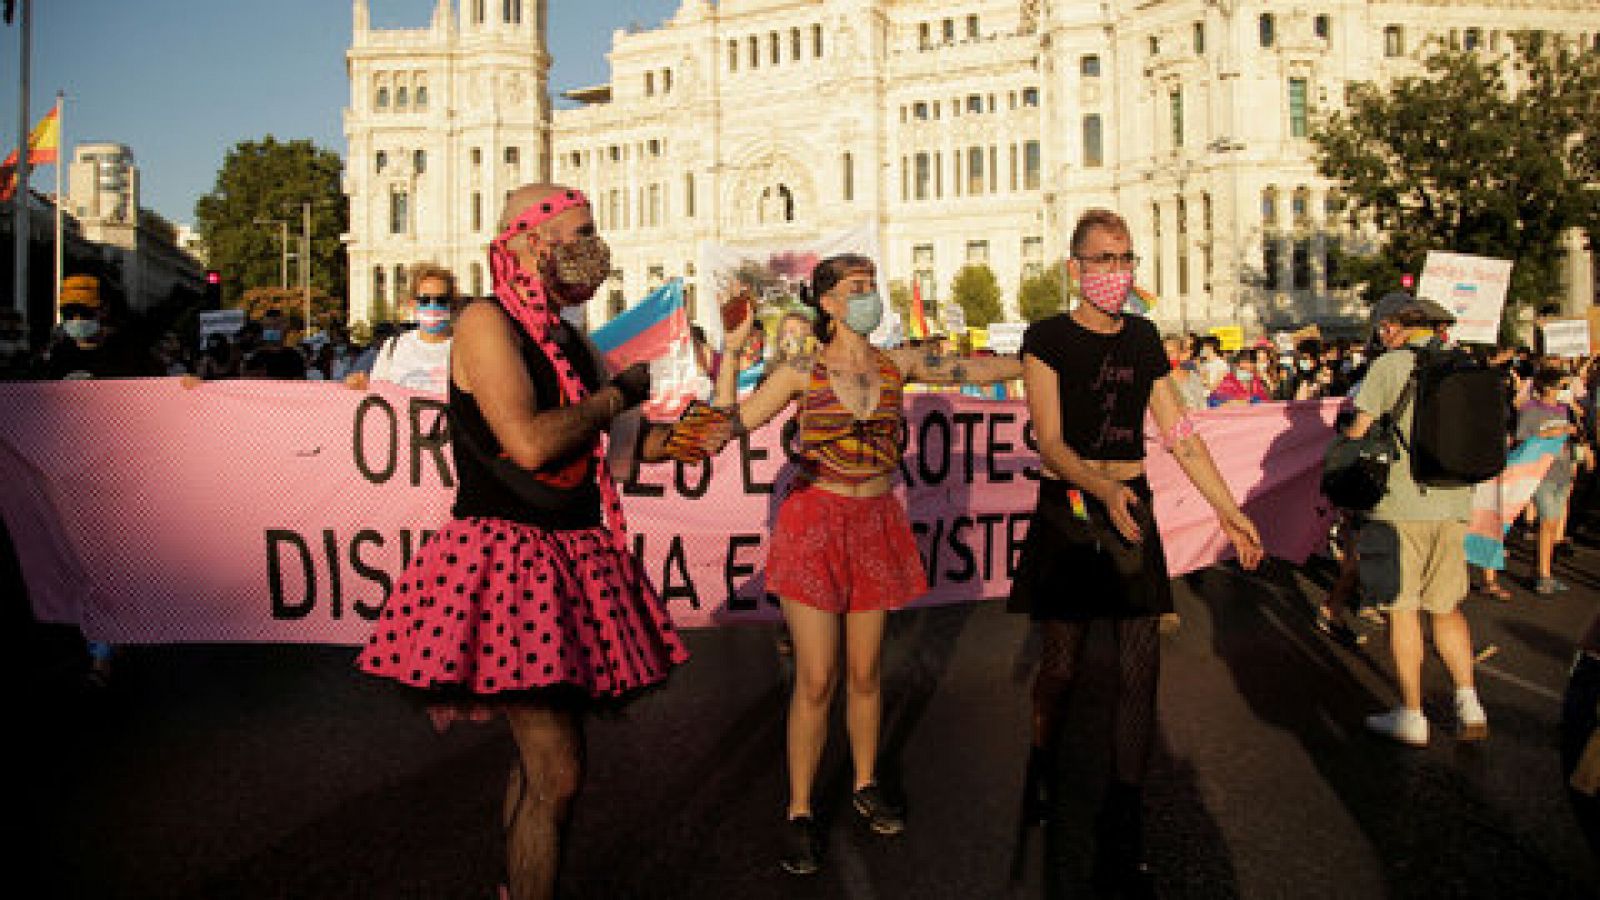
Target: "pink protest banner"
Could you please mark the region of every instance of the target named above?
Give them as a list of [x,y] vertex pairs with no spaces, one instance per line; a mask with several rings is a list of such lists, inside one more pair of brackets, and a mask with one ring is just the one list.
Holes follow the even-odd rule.
[[[43,620],[78,624],[92,638],[122,643],[225,641],[355,644],[364,640],[394,578],[431,529],[446,520],[455,482],[438,400],[387,386],[364,394],[325,384],[254,381],[213,382],[187,392],[173,379],[1,385],[0,510],[17,549],[36,614]],[[1024,404],[928,393],[910,399],[901,486],[933,587],[919,605],[1004,597],[1033,506],[1038,462]],[[621,483],[635,547],[679,623],[689,628],[774,617],[761,585],[768,529],[789,468],[777,421],[703,464],[644,465]],[[1197,419],[1230,483],[1262,527],[1270,553],[1300,562],[1325,533],[1315,484],[1334,404],[1269,405],[1204,412]],[[1211,515],[1165,453],[1155,448],[1149,461],[1159,520],[1174,575],[1215,562],[1227,551]]]

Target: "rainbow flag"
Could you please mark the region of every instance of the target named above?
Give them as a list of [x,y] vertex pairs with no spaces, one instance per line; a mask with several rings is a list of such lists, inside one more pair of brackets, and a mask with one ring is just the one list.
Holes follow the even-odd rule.
[[590,338],[602,352],[613,372],[640,361],[649,362],[665,357],[689,337],[689,324],[684,304],[682,279],[673,279],[590,334]]
[[912,281],[912,296],[906,329],[908,337],[912,339],[926,339],[931,333],[927,322],[924,304],[918,282]]
[[1532,437],[1521,442],[1508,453],[1506,468],[1495,479],[1477,484],[1474,488],[1465,546],[1467,562],[1484,569],[1503,570],[1505,563],[1504,536],[1531,499],[1538,485],[1565,444],[1565,438],[1548,438]]

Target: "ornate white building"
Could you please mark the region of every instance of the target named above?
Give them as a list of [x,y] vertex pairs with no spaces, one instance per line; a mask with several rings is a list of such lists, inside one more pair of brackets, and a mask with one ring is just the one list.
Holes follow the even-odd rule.
[[[429,29],[375,33],[367,27],[365,0],[356,0],[356,38],[350,53],[352,106],[348,113],[353,315],[360,318],[375,290],[394,290],[393,266],[425,257],[453,266],[476,291],[498,199],[515,182],[548,175],[589,192],[618,270],[590,313],[603,319],[668,276],[692,276],[700,244],[801,242],[867,222],[877,230],[887,280],[916,281],[937,306],[962,265],[982,261],[996,272],[1009,307],[1024,276],[1063,257],[1072,221],[1087,206],[1108,206],[1128,216],[1143,261],[1139,278],[1162,297],[1156,316],[1168,329],[1338,320],[1359,312],[1346,292],[1330,289],[1326,260],[1333,241],[1357,241],[1339,223],[1337,195],[1315,174],[1308,135],[1317,111],[1341,102],[1347,83],[1412,73],[1435,44],[1508,50],[1507,32],[1536,27],[1600,50],[1600,0],[1322,0],[1107,0],[1101,3],[1017,0],[689,0],[661,27],[613,34],[610,83],[566,92],[580,106],[548,115],[542,1],[466,0],[458,18],[442,0]],[[1571,272],[1573,306],[1593,300],[1593,254],[1577,245]],[[431,107],[416,110],[417,90],[432,87]],[[435,166],[419,174],[411,159],[419,151]],[[409,85],[411,108],[396,101]]]

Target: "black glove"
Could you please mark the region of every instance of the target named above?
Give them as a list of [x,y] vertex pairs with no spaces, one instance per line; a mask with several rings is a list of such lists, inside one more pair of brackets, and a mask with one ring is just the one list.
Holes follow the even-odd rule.
[[635,408],[649,396],[650,386],[650,375],[648,363],[636,362],[613,377],[609,385],[618,389],[623,399],[623,409]]

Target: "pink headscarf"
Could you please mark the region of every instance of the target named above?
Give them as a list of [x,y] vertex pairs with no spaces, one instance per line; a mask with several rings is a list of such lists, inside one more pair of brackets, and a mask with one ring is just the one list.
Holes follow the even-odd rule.
[[[539,274],[522,269],[508,246],[512,238],[537,226],[572,208],[587,208],[590,204],[580,190],[564,189],[555,192],[531,205],[514,219],[489,245],[489,254],[494,292],[502,307],[539,347],[555,370],[563,398],[569,404],[576,404],[590,394],[566,354],[554,340],[551,331],[560,323],[559,303],[554,303]],[[619,495],[606,462],[607,438],[603,434],[595,444],[596,481],[601,493],[606,524],[624,552],[626,527]]]

